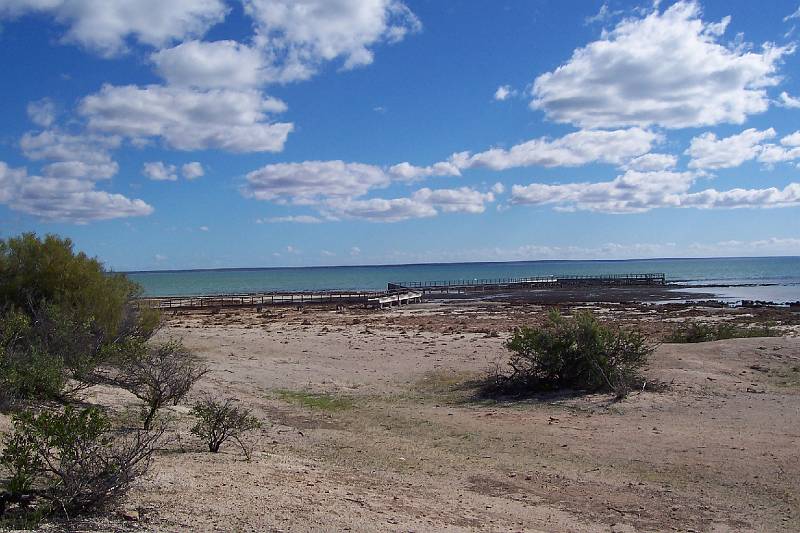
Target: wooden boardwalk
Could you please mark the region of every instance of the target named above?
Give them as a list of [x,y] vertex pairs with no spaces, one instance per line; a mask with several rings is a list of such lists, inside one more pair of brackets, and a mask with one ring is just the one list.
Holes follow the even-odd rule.
[[628,286],[650,286],[666,284],[666,277],[664,273],[643,273],[594,276],[551,276],[510,278],[434,281],[389,282],[388,290],[413,290],[420,291],[424,294],[439,294],[481,292],[498,292],[510,290],[532,290],[550,288],[607,286],[623,287]]
[[386,291],[303,291],[161,297],[141,298],[138,304],[165,310],[215,309],[241,307],[260,307],[280,305],[331,304],[359,304],[381,308],[388,306],[421,301],[425,294],[462,294],[480,292],[495,292],[533,290],[552,288],[607,286],[619,287],[649,285],[665,285],[666,278],[664,273],[648,273],[600,276],[560,276],[434,281],[390,282]]
[[387,296],[387,291],[296,291],[294,292],[278,292],[243,294],[231,294],[161,297],[144,298],[140,300],[140,304],[162,309],[194,309],[236,307],[254,307],[280,305],[326,304],[366,303],[372,298]]

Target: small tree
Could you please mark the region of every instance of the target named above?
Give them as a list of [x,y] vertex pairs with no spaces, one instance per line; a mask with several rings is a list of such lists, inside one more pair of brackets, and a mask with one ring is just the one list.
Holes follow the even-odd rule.
[[540,328],[525,327],[516,329],[505,345],[512,352],[507,364],[513,369],[510,374],[500,376],[500,386],[508,386],[524,391],[572,389],[596,391],[601,390],[613,391],[620,396],[626,394],[654,349],[638,332],[619,329],[600,323],[591,312],[578,312],[574,318],[567,319],[554,310],[550,315],[545,326]]
[[47,505],[37,510],[46,513],[62,513],[68,516],[98,509],[121,498],[127,491],[132,481],[145,472],[163,431],[122,433],[112,431],[107,417],[95,407],[79,410],[68,407],[62,412],[23,413],[14,417],[14,431],[6,440],[0,463],[11,474],[6,486],[8,502],[30,502],[32,496],[42,499]]
[[249,459],[251,454],[249,449],[242,440],[243,434],[261,428],[261,423],[256,417],[252,415],[250,410],[235,405],[235,400],[231,399],[219,401],[207,396],[195,404],[191,413],[198,419],[195,425],[191,428],[191,433],[203,440],[211,453],[218,453],[221,446],[227,441],[231,439],[237,442],[245,455]]
[[135,343],[129,347],[121,357],[116,374],[112,381],[133,394],[143,402],[142,416],[144,429],[150,429],[159,409],[168,404],[178,405],[196,382],[209,371],[193,354],[178,341],[171,341],[151,348],[144,345]]
[[42,239],[31,233],[0,241],[0,390],[8,403],[16,399],[37,400],[62,399],[94,382],[97,370],[115,350],[115,345],[134,339],[144,341],[151,337],[160,324],[160,313],[149,308],[139,309],[132,300],[141,293],[140,287],[124,276],[108,272],[100,262],[74,250],[71,241],[50,235]]
[[40,238],[33,233],[26,233],[19,236],[0,241],[0,305],[9,305],[25,312],[29,312],[43,302],[69,307],[75,312],[78,322],[92,319],[108,338],[114,338],[129,312],[130,300],[140,294],[141,288],[122,274],[115,274],[107,271],[101,262],[74,250],[72,240],[50,235]]

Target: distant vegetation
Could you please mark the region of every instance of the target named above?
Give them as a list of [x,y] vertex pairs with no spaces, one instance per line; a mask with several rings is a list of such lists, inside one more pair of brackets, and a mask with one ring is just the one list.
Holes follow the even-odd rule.
[[615,393],[619,397],[626,395],[632,387],[641,383],[639,372],[654,349],[639,332],[622,329],[602,323],[591,312],[580,312],[568,319],[554,310],[543,327],[518,327],[505,345],[511,354],[507,362],[508,371],[499,370],[491,379],[490,388],[494,393],[522,395],[547,391],[573,390],[582,391],[606,391]]
[[671,343],[696,343],[738,338],[767,337],[774,337],[782,334],[769,324],[754,326],[747,326],[724,322],[714,324],[702,322],[691,321],[683,324],[676,328],[671,334],[666,337],[665,341]]
[[[153,345],[150,340],[162,324],[158,311],[137,306],[135,300],[142,289],[124,276],[107,271],[100,262],[74,251],[72,241],[54,236],[39,237],[29,233],[0,241],[0,408],[12,414],[14,431],[3,438],[0,454],[0,529],[37,526],[39,520],[54,515],[70,517],[102,509],[121,500],[134,480],[146,471],[167,427],[157,420],[159,410],[166,405],[177,405],[207,371],[193,354],[177,341]],[[94,406],[78,407],[81,391],[98,383],[127,389],[142,401],[140,428],[121,427],[113,413]],[[235,426],[237,436],[257,425],[247,412],[240,410],[224,419],[226,428]]]

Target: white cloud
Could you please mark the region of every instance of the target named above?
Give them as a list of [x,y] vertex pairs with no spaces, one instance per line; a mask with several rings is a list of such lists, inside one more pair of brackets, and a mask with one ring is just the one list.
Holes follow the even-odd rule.
[[505,170],[511,168],[534,166],[554,167],[561,166],[578,166],[597,162],[620,164],[632,158],[648,153],[654,144],[662,139],[658,134],[639,128],[631,128],[611,131],[601,130],[583,130],[571,133],[556,139],[538,138],[516,145],[509,149],[496,148],[474,154],[467,152],[454,154],[449,162],[459,169],[484,167],[494,170]]
[[207,226],[200,226],[198,229],[203,232],[207,232],[211,229]]
[[679,1],[661,13],[656,9],[643,18],[624,19],[611,32],[604,32],[602,38],[574,51],[570,60],[553,71],[539,76],[534,82],[531,108],[543,110],[549,119],[589,128],[658,125],[669,128],[697,127],[725,123],[743,123],[748,115],[765,111],[769,104],[766,88],[779,82],[776,72],[782,57],[793,51],[793,47],[777,47],[767,43],[759,53],[742,44],[726,45],[719,42],[730,20],[727,16],[719,24],[701,21],[699,4],[689,1]]
[[625,170],[634,170],[643,172],[660,171],[672,169],[677,165],[677,157],[671,154],[655,153],[649,153],[632,159],[621,167]]
[[389,199],[375,198],[360,200],[349,198],[327,200],[323,207],[323,213],[328,220],[355,219],[377,222],[396,222],[410,219],[432,217],[440,213],[481,213],[485,211],[485,203],[494,201],[493,192],[482,193],[466,186],[455,189],[433,189],[423,188],[413,193],[410,197]]
[[759,189],[744,189],[738,188],[725,191],[719,191],[711,189],[684,195],[681,199],[680,207],[691,207],[707,209],[715,209],[722,208],[726,209],[745,208],[773,208],[794,207],[800,205],[800,183],[791,183],[782,189],[774,187]]
[[756,158],[762,150],[762,142],[767,139],[773,138],[776,134],[775,130],[771,128],[761,131],[751,128],[725,138],[719,139],[714,133],[708,132],[692,139],[689,148],[685,153],[691,157],[688,167],[696,169],[715,169],[736,167],[745,162]]
[[285,111],[286,105],[278,99],[265,97],[257,91],[220,89],[201,91],[184,88],[152,85],[143,87],[104,85],[100,92],[86,97],[80,103],[79,112],[88,119],[89,129],[121,135],[140,142],[153,137],[160,137],[171,147],[180,150],[198,150],[216,148],[233,152],[277,152],[282,150],[287,137],[294,127],[292,123],[274,123],[269,121],[269,114]]
[[407,162],[403,162],[392,166],[387,170],[394,180],[413,182],[425,178],[433,176],[460,176],[460,172],[457,166],[450,162],[441,162],[425,167],[414,166]]
[[562,210],[584,210],[617,213],[642,212],[657,207],[678,206],[678,195],[686,192],[695,180],[694,174],[664,171],[658,172],[646,172],[629,171],[609,182],[553,184],[535,183],[527,186],[513,185],[512,190],[511,203],[516,204],[543,205],[553,205]]
[[204,170],[200,162],[188,162],[190,163],[183,164],[181,168],[181,172],[184,178],[188,180],[192,180],[204,176]]
[[336,255],[335,253],[328,250],[321,250],[319,254],[325,257],[333,257]]
[[11,209],[33,215],[41,219],[79,223],[125,217],[149,215],[154,210],[151,206],[139,199],[132,200],[121,195],[93,189],[94,183],[90,180],[45,177],[30,175],[23,169],[11,169],[4,162],[0,162],[0,203],[8,205]]
[[492,187],[492,192],[498,195],[504,193],[506,189],[504,184],[497,182]]
[[434,206],[442,211],[447,213],[456,212],[460,212],[477,214],[485,211],[485,202],[494,202],[494,196],[493,192],[483,193],[468,187],[463,187],[455,189],[443,189],[433,190],[428,188],[424,188],[417,191],[412,195],[412,199],[417,202]]
[[52,161],[41,169],[47,177],[60,178],[82,178],[94,181],[110,178],[118,172],[118,164],[110,157],[109,150],[119,147],[120,141],[119,137],[87,134],[79,135],[68,133],[55,129],[35,133],[29,132],[24,134],[20,141],[20,148],[27,158],[36,161]]
[[313,224],[324,222],[321,218],[309,215],[298,215],[296,216],[290,216],[274,217],[266,219],[257,219],[256,222],[260,224],[267,223],[290,223]]
[[697,192],[689,192],[697,177],[691,172],[641,172],[629,171],[611,181],[592,183],[543,184],[538,182],[527,186],[513,185],[511,202],[515,204],[532,205],[553,205],[556,209],[564,211],[592,211],[610,213],[637,213],[659,208],[675,207],[712,209],[793,207],[800,204],[800,184],[791,183],[784,188],[746,189],[734,189],[723,191],[708,189]]
[[160,75],[171,85],[205,88],[226,88],[239,89],[258,86],[265,81],[263,58],[262,53],[258,50],[238,42],[229,40],[206,42],[193,40],[182,43],[174,48],[160,50],[150,56]]
[[51,126],[55,121],[56,111],[55,103],[49,98],[45,98],[28,103],[27,108],[27,113],[31,121],[36,125],[47,128]]
[[156,47],[161,47],[175,41],[180,41],[189,37],[202,35],[213,25],[223,20],[229,10],[224,0],[45,0],[6,0],[0,3],[0,18],[15,17],[31,13],[41,13],[50,15],[59,23],[67,27],[67,31],[63,38],[65,42],[77,43],[105,55],[112,55],[126,50],[126,40],[132,38],[140,43]]
[[494,94],[494,99],[498,101],[504,101],[516,95],[516,91],[509,85],[504,85],[499,87],[498,87]]
[[245,12],[255,20],[257,31],[255,44],[265,50],[273,67],[269,77],[275,81],[288,81],[306,79],[314,73],[322,62],[342,58],[344,68],[348,69],[370,64],[373,60],[372,47],[382,42],[391,43],[401,41],[407,34],[421,30],[421,22],[401,1],[393,0],[244,0]]
[[144,163],[142,172],[148,178],[155,181],[176,181],[178,178],[175,165],[165,165],[165,163],[159,161],[157,162],[148,162]]
[[[385,170],[378,166],[338,161],[311,161],[268,165],[249,174],[245,194],[255,196],[260,199],[286,201],[291,196],[293,203],[311,203],[325,197],[360,197],[373,188],[385,187],[392,181],[414,182],[432,176],[460,176],[462,170],[478,167],[483,167],[498,171],[512,168],[532,166],[577,166],[599,162],[620,165],[649,152],[654,144],[663,140],[660,135],[639,127],[620,130],[580,130],[555,139],[538,138],[514,146],[509,149],[496,148],[473,154],[466,152],[454,153],[448,160],[422,167],[405,162],[394,165]],[[656,163],[674,165],[674,156],[653,154],[649,161],[651,166]]]
[[598,13],[585,19],[585,24],[604,23],[616,16],[622,13],[621,11],[614,11],[610,10],[607,3],[604,3],[599,10]]
[[784,137],[780,141],[782,145],[791,147],[795,147],[800,146],[800,131],[795,131],[795,132]]
[[267,165],[246,175],[247,183],[243,190],[244,195],[261,200],[269,200],[281,203],[312,204],[327,198],[348,198],[362,196],[372,189],[388,186],[390,182],[389,176],[379,167],[358,163],[348,163],[338,161],[309,161],[298,163],[281,163]]
[[359,248],[360,247],[354,246],[350,249],[349,255],[353,257],[359,256],[361,253],[361,249]]
[[800,7],[798,7],[796,11],[795,11],[791,14],[784,17],[783,22],[787,22],[793,19],[800,19]]
[[773,165],[778,163],[792,161],[796,159],[800,159],[800,146],[792,147],[785,147],[772,144],[763,145],[758,157],[758,161],[767,165]]
[[792,97],[785,91],[780,94],[780,103],[783,107],[792,108],[800,108],[800,98]]
[[330,218],[341,218],[358,219],[379,222],[395,222],[415,218],[431,217],[437,214],[436,209],[431,205],[418,202],[410,198],[383,199],[373,198],[374,199],[362,200],[345,199],[334,202],[329,202]]

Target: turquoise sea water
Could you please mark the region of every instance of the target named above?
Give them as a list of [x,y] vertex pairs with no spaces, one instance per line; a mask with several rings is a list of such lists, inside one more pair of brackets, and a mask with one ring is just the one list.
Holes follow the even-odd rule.
[[141,284],[147,296],[165,296],[276,291],[349,289],[384,290],[390,281],[425,281],[559,275],[586,275],[663,272],[669,281],[698,285],[717,285],[717,288],[703,290],[730,299],[760,299],[784,302],[800,300],[800,257],[757,258],[657,259],[612,261],[544,261],[489,263],[462,263],[374,266],[311,267],[129,272],[129,277]]

